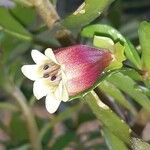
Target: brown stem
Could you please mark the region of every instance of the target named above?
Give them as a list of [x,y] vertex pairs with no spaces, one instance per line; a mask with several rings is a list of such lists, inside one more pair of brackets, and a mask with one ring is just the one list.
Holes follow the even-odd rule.
[[48,27],[48,28],[52,28],[55,23],[55,22],[59,20],[59,17],[56,11],[53,6],[49,1],[50,0],[28,0],[36,9],[39,14]]
[[66,29],[60,24],[59,19],[60,19],[58,14],[49,0],[28,0],[36,9],[38,13],[41,17],[49,29],[51,29],[55,26],[57,26],[58,29],[56,30],[55,35],[54,35],[59,42],[64,46],[67,46],[71,44],[75,44],[75,41],[70,31]]
[[8,83],[8,85],[6,82],[5,87],[6,89],[9,94],[16,100],[20,107],[26,120],[28,130],[29,134],[29,136],[31,144],[31,149],[36,150],[42,150],[42,149],[38,136],[39,136],[38,133],[38,128],[32,112],[29,107],[27,103],[27,101],[25,97],[18,87],[14,86],[12,86],[12,85]]

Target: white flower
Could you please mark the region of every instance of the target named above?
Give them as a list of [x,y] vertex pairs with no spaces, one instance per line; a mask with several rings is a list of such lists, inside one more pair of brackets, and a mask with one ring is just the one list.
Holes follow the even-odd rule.
[[66,87],[67,81],[64,71],[64,67],[58,63],[52,50],[52,49],[49,48],[45,50],[45,55],[40,52],[36,50],[32,50],[31,55],[33,59],[36,64],[32,65],[24,65],[21,69],[24,75],[31,80],[35,81],[34,82],[33,89],[33,93],[37,99],[41,99],[42,97],[46,96],[45,104],[48,111],[48,112],[53,113],[56,111],[62,101],[66,102],[69,98],[68,92]]

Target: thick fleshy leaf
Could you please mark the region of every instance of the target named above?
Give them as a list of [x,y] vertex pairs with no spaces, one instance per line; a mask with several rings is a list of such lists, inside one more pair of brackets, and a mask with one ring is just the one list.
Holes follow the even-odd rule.
[[45,103],[46,108],[49,113],[53,113],[56,112],[56,111],[58,108],[61,102],[61,100],[57,100],[55,96],[52,94],[48,94],[46,98]]
[[142,22],[140,25],[139,30],[139,37],[142,50],[142,58],[143,66],[150,74],[150,23],[146,22]]
[[130,44],[121,33],[114,28],[110,26],[102,24],[98,24],[94,25],[88,26],[83,29],[81,33],[81,36],[88,38],[92,38],[95,36],[93,35],[101,36],[105,36],[113,39],[113,41],[118,41],[122,42],[125,48],[125,53],[127,58],[139,69],[141,69],[141,63],[140,58],[136,50],[131,43]]
[[78,8],[76,12],[75,12],[71,15],[65,18],[62,22],[62,24],[68,28],[80,28],[84,26],[92,21],[100,15],[104,9],[110,5],[113,1],[114,0],[100,0],[102,1],[96,0],[85,0],[85,2]]
[[119,139],[119,138],[106,128],[103,128],[102,133],[102,134],[104,137],[107,145],[110,150],[128,150],[128,149],[124,142]]
[[140,88],[138,87],[137,83],[128,76],[121,74],[123,73],[117,72],[112,74],[110,74],[112,75],[108,77],[107,80],[111,83],[113,84],[121,90],[126,93],[130,96],[145,109],[150,112],[150,99],[143,93],[142,92]]
[[109,96],[113,97],[116,102],[125,108],[129,110],[134,113],[135,113],[134,108],[127,100],[123,94],[119,89],[109,82],[105,80],[106,81],[101,82],[98,88],[104,92]]
[[30,33],[18,22],[13,18],[7,9],[1,8],[0,9],[0,27],[2,27],[2,30],[7,33],[19,38],[25,40],[31,41],[32,39],[32,37]]
[[103,70],[109,65],[111,60],[112,60],[111,53],[107,51],[102,51],[99,49],[98,49],[83,45],[76,45],[67,48],[63,48],[56,51],[56,57],[59,63],[65,66],[65,73],[67,77],[68,81],[67,84],[67,88],[70,96],[73,96],[78,94],[84,91],[93,86],[100,76]]
[[86,100],[86,101],[92,110],[93,112],[103,125],[107,128],[115,135],[119,138],[126,143],[129,143],[130,135],[131,130],[130,130],[129,126],[114,113],[111,109],[100,100],[94,91],[91,92],[84,97]]
[[38,79],[38,74],[36,73],[37,71],[37,65],[24,65],[21,69],[23,74],[28,78],[29,78],[29,79],[34,81],[34,80]]

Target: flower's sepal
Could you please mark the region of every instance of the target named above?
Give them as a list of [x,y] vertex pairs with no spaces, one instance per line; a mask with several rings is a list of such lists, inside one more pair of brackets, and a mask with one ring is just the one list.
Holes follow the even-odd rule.
[[118,42],[119,43],[114,44],[114,51],[112,55],[113,55],[113,59],[111,63],[107,68],[108,70],[112,70],[121,68],[123,65],[123,61],[127,60],[126,59],[125,55],[124,54],[125,47],[123,46]]
[[107,50],[111,51],[113,58],[113,59],[110,65],[108,65],[110,66],[106,68],[109,70],[112,70],[121,68],[123,65],[122,63],[125,59],[126,61],[126,58],[124,54],[125,48],[126,47],[121,44],[119,43],[121,42],[114,43],[113,40],[107,37],[101,36],[94,36],[93,45],[100,48],[107,48]]

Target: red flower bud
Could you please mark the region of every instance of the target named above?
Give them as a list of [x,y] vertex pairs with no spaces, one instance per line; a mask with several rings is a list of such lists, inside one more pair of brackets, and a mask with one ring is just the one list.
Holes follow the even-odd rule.
[[62,66],[63,64],[65,68],[64,68],[67,79],[67,87],[66,85],[69,95],[70,96],[74,96],[90,88],[94,85],[101,75],[104,70],[110,63],[112,59],[112,56],[110,52],[108,51],[99,49],[84,45],[76,45],[72,46],[58,49],[55,51],[54,52],[57,60]]

